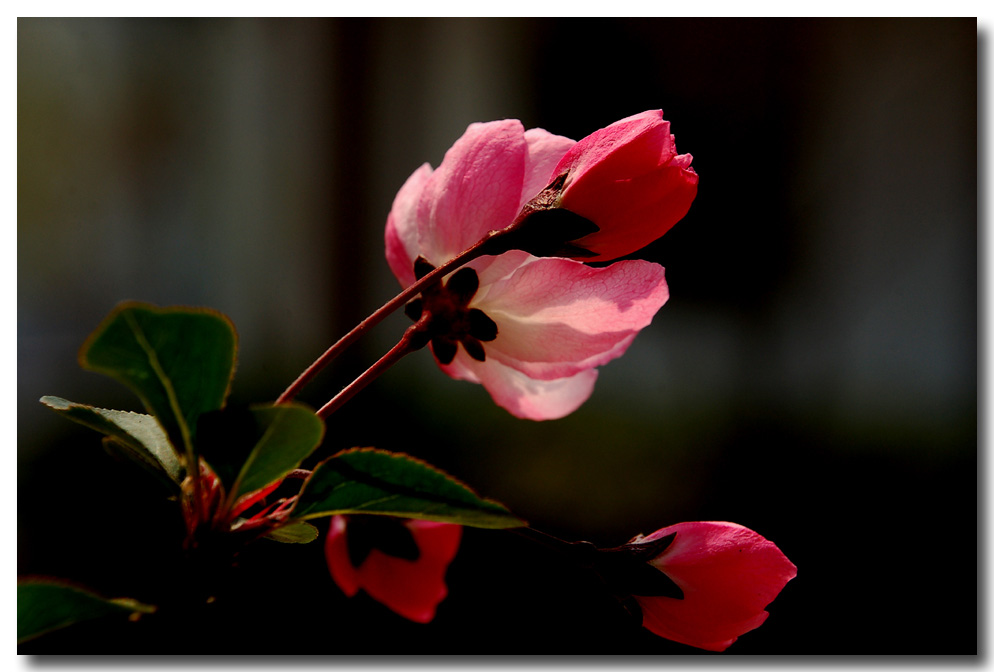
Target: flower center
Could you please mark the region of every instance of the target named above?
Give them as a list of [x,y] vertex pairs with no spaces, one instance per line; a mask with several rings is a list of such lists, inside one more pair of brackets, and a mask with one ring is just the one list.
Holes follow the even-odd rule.
[[[479,277],[473,268],[462,268],[454,273],[443,283],[438,283],[424,290],[420,296],[409,302],[405,308],[405,313],[415,322],[425,314],[429,315],[427,330],[435,356],[443,364],[451,363],[456,354],[459,342],[472,358],[482,362],[487,357],[482,343],[494,340],[499,332],[496,323],[480,309],[467,307],[479,288]],[[420,278],[435,268],[421,256],[414,263],[415,276]]]

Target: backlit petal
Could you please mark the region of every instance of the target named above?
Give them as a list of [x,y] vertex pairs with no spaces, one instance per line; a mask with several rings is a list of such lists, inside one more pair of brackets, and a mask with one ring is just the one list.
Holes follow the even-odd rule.
[[504,228],[512,222],[519,208],[528,150],[521,123],[515,119],[471,124],[465,133],[447,152],[441,164],[429,179],[422,193],[417,212],[419,250],[433,265],[438,266],[478,241],[491,230]]
[[572,242],[579,247],[593,253],[583,261],[606,261],[632,253],[660,237],[687,213],[697,191],[698,176],[690,166],[692,158],[689,154],[678,155],[674,138],[660,110],[651,110],[614,123],[582,139],[568,150],[554,170],[556,174],[567,173],[558,206],[593,222],[600,230]]
[[528,146],[524,183],[518,209],[534,197],[548,185],[556,175],[554,169],[565,154],[575,143],[572,139],[552,134],[540,128],[526,130],[524,135]]
[[675,143],[670,132],[670,124],[662,118],[662,110],[650,110],[620,120],[585,137],[578,142],[562,157],[555,170],[557,174],[569,170],[566,188],[581,188],[582,182],[602,179],[607,176],[622,175],[633,177],[646,173],[667,162],[676,155]]
[[[607,260],[626,255],[647,245],[662,236],[687,214],[697,193],[698,175],[692,168],[679,166],[673,162],[652,172],[625,180],[606,180],[598,184],[590,184],[589,188],[572,191],[563,199],[563,206],[571,211],[594,220],[600,226],[600,230],[578,239],[575,244],[599,253],[591,260]],[[689,165],[690,155],[681,155],[681,159],[685,157]],[[605,207],[604,203],[611,203],[613,207]]]
[[411,531],[420,551],[418,559],[413,561],[395,557],[374,548],[358,570],[361,587],[372,597],[403,617],[419,623],[427,623],[433,619],[438,605],[447,595],[447,588],[444,580],[446,571],[458,549],[462,529],[459,525],[411,520],[404,523]]
[[661,636],[702,648],[722,650],[739,636],[763,623],[769,614],[764,609],[796,574],[796,568],[773,543],[748,528],[729,522],[691,522],[663,528],[643,540],[648,541],[676,532],[673,543],[649,563],[666,573],[684,592],[684,600],[661,597],[636,597],[643,609],[645,627]]
[[487,344],[487,351],[491,356],[529,376],[545,380],[571,376],[585,369],[603,364],[623,354],[639,330],[647,326],[669,296],[662,266],[644,261],[625,261],[603,268],[592,268],[578,262],[564,259],[543,258],[530,260],[512,273],[493,283],[471,304],[487,313],[498,325],[497,339]]
[[407,180],[396,195],[388,217],[385,231],[386,257],[391,269],[403,287],[414,284],[413,261],[418,257],[417,208],[423,189],[433,171],[426,162],[416,170]]
[[450,366],[442,366],[443,371],[455,377],[465,377],[456,373],[470,371],[490,394],[495,403],[519,418],[535,420],[557,419],[570,414],[586,401],[592,392],[597,376],[597,369],[587,369],[573,376],[550,380],[536,380],[489,357],[486,362],[477,362],[460,350]]

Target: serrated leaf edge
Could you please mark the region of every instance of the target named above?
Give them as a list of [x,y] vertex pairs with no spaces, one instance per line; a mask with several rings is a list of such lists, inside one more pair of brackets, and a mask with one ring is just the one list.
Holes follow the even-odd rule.
[[[231,329],[233,340],[232,367],[221,402],[222,408],[226,405],[237,369],[239,336],[234,324],[226,315],[212,308],[180,305],[161,307],[151,303],[138,301],[124,301],[117,304],[84,341],[77,354],[77,360],[81,368],[106,375],[120,382],[130,389],[129,385],[112,370],[89,364],[86,354],[96,340],[119,315],[130,309],[142,309],[160,315],[177,313],[209,315],[220,319]],[[158,364],[158,360],[139,325],[135,324],[133,316],[125,316],[129,326],[140,339],[139,344],[146,353],[152,366],[166,390],[170,406],[177,420],[184,443],[184,451],[190,461],[194,456],[194,448],[192,444],[189,427],[178,406],[171,380],[166,377]],[[138,394],[143,404],[148,404],[142,395]],[[147,408],[153,416],[152,408]]]
[[[176,450],[158,418],[151,414],[92,406],[52,395],[44,395],[38,401],[55,412],[66,412],[73,408],[80,408],[92,411],[105,411],[124,414],[138,418],[148,418],[157,424],[165,437],[167,442],[175,453]],[[138,441],[154,461],[154,463],[160,465],[164,474],[173,482],[179,484],[179,480],[175,477],[147,446]],[[115,425],[126,434],[133,436],[113,420],[104,416],[107,422]],[[120,438],[105,434],[104,440],[112,440],[118,443],[125,444]],[[71,418],[66,418],[72,421],[102,433],[103,432]],[[63,406],[52,405],[48,400],[54,400],[65,402]],[[182,458],[180,454],[176,451],[176,456]],[[144,460],[147,464],[153,464]]]

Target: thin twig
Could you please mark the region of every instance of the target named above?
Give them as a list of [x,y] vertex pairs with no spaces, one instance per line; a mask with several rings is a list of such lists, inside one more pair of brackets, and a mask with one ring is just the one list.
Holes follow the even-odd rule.
[[278,404],[292,400],[310,380],[358,338],[427,287],[439,281],[447,274],[475,259],[486,254],[486,244],[495,236],[505,231],[492,231],[485,237],[452,259],[436,268],[405,289],[361,322],[327,350],[298,377],[280,396],[274,403]]
[[415,341],[414,337],[425,330],[432,315],[426,313],[420,320],[407,329],[398,343],[382,357],[357,378],[343,389],[317,412],[318,416],[324,419],[334,412],[366,386],[407,354],[421,348],[426,344],[426,340]]

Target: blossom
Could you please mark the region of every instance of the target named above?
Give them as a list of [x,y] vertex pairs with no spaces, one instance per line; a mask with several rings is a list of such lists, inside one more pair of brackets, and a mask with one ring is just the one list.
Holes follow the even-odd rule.
[[428,623],[434,618],[437,606],[448,595],[444,576],[458,549],[462,528],[458,525],[374,515],[362,516],[347,516],[337,515],[332,517],[325,547],[326,558],[332,578],[347,596],[353,597],[361,588],[371,597],[407,619],[421,623]]
[[[480,256],[425,292],[409,306],[408,314],[415,320],[427,310],[432,316],[431,348],[441,368],[451,377],[482,384],[496,403],[518,417],[538,420],[560,418],[572,412],[591,395],[598,367],[621,355],[669,297],[662,266],[639,260],[619,262],[603,268],[592,268],[572,259],[536,257],[518,249],[494,256]],[[481,240],[488,232],[508,227],[522,208],[551,182],[556,166],[575,142],[540,129],[525,130],[517,119],[471,124],[464,135],[450,148],[436,171],[425,163],[409,177],[397,195],[385,226],[386,256],[393,273],[404,287]]]
[[[713,651],[723,651],[741,635],[760,626],[769,615],[764,609],[796,574],[796,568],[774,544],[755,532],[738,524],[723,522],[689,522],[666,527],[646,537],[636,537],[627,545],[636,549],[656,544],[664,548],[647,561],[663,573],[684,593],[682,598],[634,595],[643,612],[643,626],[655,634],[678,642]],[[673,539],[667,544],[667,536]]]
[[572,242],[574,246],[591,251],[587,261],[611,260],[631,253],[658,239],[686,215],[697,192],[698,176],[692,167],[690,154],[678,154],[668,121],[663,120],[661,110],[650,110],[616,122],[584,138],[569,148],[553,170],[553,174],[564,179],[556,205],[593,222],[600,229]]

